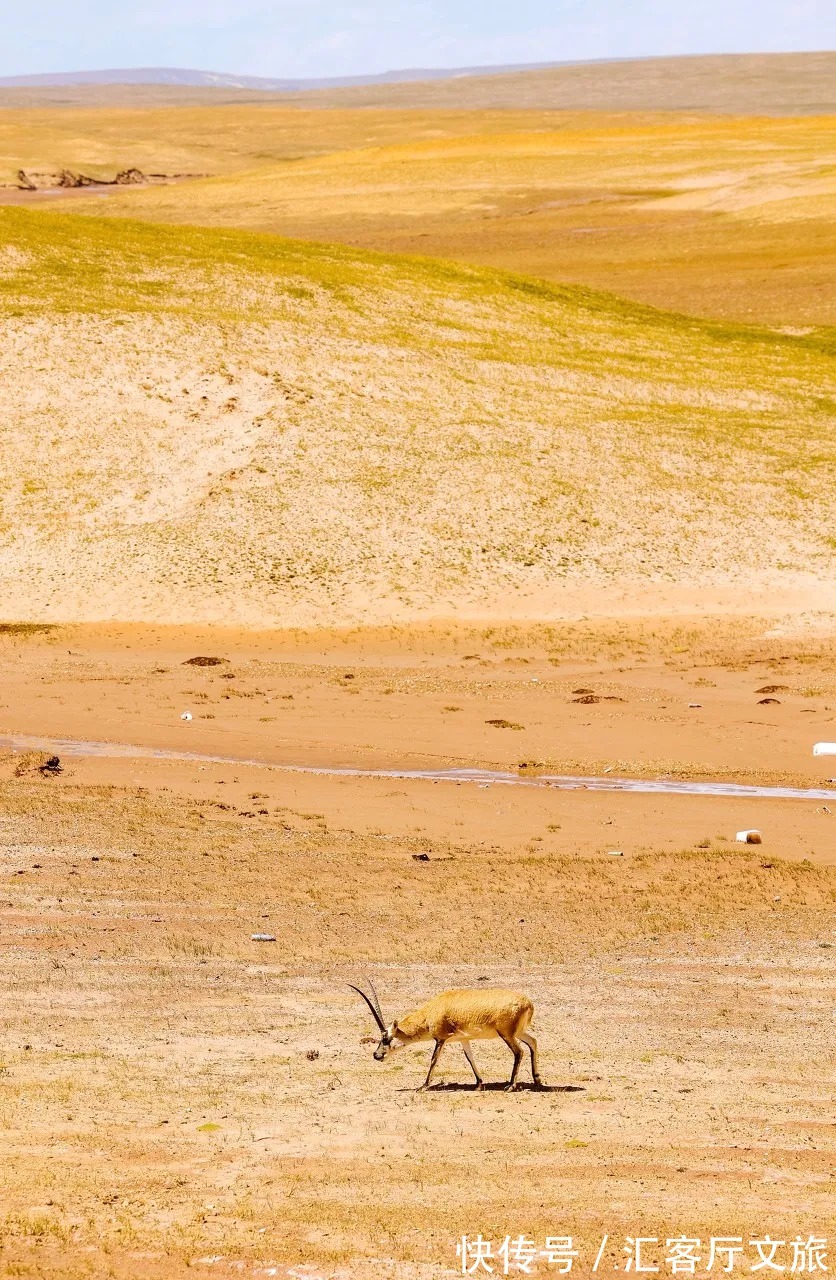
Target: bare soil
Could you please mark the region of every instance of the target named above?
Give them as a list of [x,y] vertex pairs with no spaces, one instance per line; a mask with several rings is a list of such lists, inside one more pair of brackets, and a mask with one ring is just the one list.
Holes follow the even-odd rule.
[[[44,777],[36,754],[0,763],[0,954],[5,990],[0,1111],[2,1130],[0,1274],[50,1277],[224,1275],[432,1277],[458,1271],[457,1238],[572,1235],[580,1255],[573,1274],[588,1276],[604,1233],[610,1237],[598,1275],[623,1270],[625,1236],[722,1236],[796,1238],[832,1222],[834,1132],[832,1102],[836,814],[809,802],[637,797],[295,776],[250,767],[140,760],[64,760],[62,774]],[[275,634],[168,628],[6,628],[0,639],[0,731],[85,736],[294,761],[513,763],[556,758],[590,772],[603,768],[824,782],[828,760],[812,760],[811,741],[833,733],[836,675],[829,638],[771,620],[730,631],[723,622],[695,624],[685,653],[679,623],[566,628],[558,635],[508,629]],[[346,985],[372,975],[390,1018],[449,985],[512,985],[532,995],[547,1091],[474,1093],[458,1049],[442,1056],[438,1088],[419,1095],[426,1050],[372,1062],[368,1013]],[[491,1082],[507,1077],[507,1050],[480,1044],[477,1056]],[[761,847],[734,845],[734,831],[755,825],[764,833]],[[577,687],[625,700],[576,705]],[[765,684],[781,684],[777,705],[757,705]]]

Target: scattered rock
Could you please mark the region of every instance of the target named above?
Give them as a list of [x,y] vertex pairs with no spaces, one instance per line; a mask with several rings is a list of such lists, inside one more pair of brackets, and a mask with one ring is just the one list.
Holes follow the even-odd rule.
[[599,703],[601,699],[596,695],[591,693],[589,693],[576,697],[572,699],[573,703],[578,704],[595,704]]
[[759,700],[758,705],[781,705],[779,699],[772,697],[765,697]]
[[416,861],[424,862],[428,862],[430,859],[429,855],[423,851],[423,853],[412,854],[412,859]]
[[592,694],[595,692],[589,688],[582,687],[575,689],[571,692],[576,695],[585,695]]
[[255,933],[250,936],[252,941],[273,943],[277,940],[275,935],[264,933]]
[[755,829],[750,829],[737,832],[735,838],[736,842],[758,845],[762,843],[762,836],[759,830]]
[[101,185],[97,180],[87,175],[65,169],[60,171],[58,178],[58,187],[71,189]]
[[30,191],[114,186],[115,185],[143,185],[148,183],[149,179],[140,169],[132,166],[118,172],[112,179],[98,178],[65,168],[43,171],[31,171],[17,170],[17,180],[19,189]]
[[488,719],[484,722],[491,726],[499,728],[517,730],[523,730],[524,726],[518,723],[509,721],[502,718],[495,718],[493,719]]
[[229,661],[227,659],[213,656],[199,655],[184,661],[181,665],[187,665],[201,667],[212,667],[224,664]]
[[63,771],[59,756],[53,755],[48,758],[44,763],[39,766],[39,771],[42,776],[56,776]]
[[115,179],[116,185],[140,185],[148,183],[148,179],[141,170],[135,167],[130,167],[117,173]]
[[783,684],[768,684],[756,690],[756,693],[761,694],[773,694],[779,692],[787,692],[790,687]]
[[316,1061],[319,1057],[319,1051],[315,1049],[310,1049],[306,1051],[305,1057],[309,1061]]

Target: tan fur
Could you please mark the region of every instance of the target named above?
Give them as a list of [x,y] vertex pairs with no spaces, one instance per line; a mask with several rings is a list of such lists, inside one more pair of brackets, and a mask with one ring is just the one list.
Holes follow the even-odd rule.
[[414,1012],[399,1020],[396,1025],[400,1036],[410,1041],[457,1038],[475,1039],[492,1038],[504,1034],[513,1039],[519,1029],[523,1031],[533,1016],[533,1004],[526,996],[506,989],[452,989],[435,996]]
[[472,1040],[499,1038],[504,1041],[514,1054],[514,1064],[508,1088],[515,1089],[524,1045],[530,1049],[533,1082],[540,1084],[537,1062],[537,1043],[528,1030],[534,1011],[533,1004],[527,996],[508,989],[452,989],[437,995],[413,1012],[393,1023],[381,1041],[375,1056],[379,1060],[392,1050],[411,1044],[429,1040],[436,1042],[427,1077],[421,1088],[429,1087],[442,1047],[449,1041],[461,1043],[476,1078],[476,1087],[481,1088],[483,1082],[469,1047]]

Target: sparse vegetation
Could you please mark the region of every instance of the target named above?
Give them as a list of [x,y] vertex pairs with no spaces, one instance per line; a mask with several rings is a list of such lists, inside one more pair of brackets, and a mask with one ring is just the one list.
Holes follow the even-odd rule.
[[[828,577],[834,554],[821,540],[828,523],[833,435],[822,392],[833,382],[827,333],[792,336],[670,315],[584,289],[544,284],[532,294],[517,277],[427,260],[388,257],[225,230],[195,230],[4,209],[0,213],[0,239],[13,240],[33,261],[26,274],[0,278],[0,301],[12,356],[1,379],[12,429],[6,444],[7,595],[36,622],[56,606],[122,617],[195,618],[215,600],[254,623],[281,616],[285,624],[425,613],[428,599],[482,599],[584,582],[602,599],[610,583],[687,580],[703,599],[715,580],[748,582],[756,568],[776,587],[802,571]],[[389,481],[370,491],[355,479],[368,465],[385,466]],[[17,477],[35,458],[44,484],[22,495]],[[689,509],[689,535],[681,544],[671,537],[671,513]],[[33,411],[26,390],[29,365],[50,412]],[[798,505],[786,490],[803,471],[807,500]],[[145,592],[130,590],[130,566],[139,556]],[[318,488],[326,475],[333,499],[323,521]],[[372,382],[362,358],[372,334],[375,357]],[[304,395],[277,390],[274,373]],[[363,602],[341,616],[347,597]],[[628,537],[619,513],[631,509]],[[749,494],[760,494],[756,522]]]
[[[347,110],[366,90],[311,96],[331,111],[157,91],[153,110],[93,89],[108,110],[14,108],[0,124],[0,181],[23,166],[112,177],[132,167],[206,178],[0,210],[1,595],[0,668],[0,966],[5,997],[0,1092],[0,1273],[54,1280],[161,1280],[227,1274],[418,1280],[455,1270],[459,1236],[571,1233],[586,1262],[594,1233],[711,1236],[785,1227],[788,1195],[803,1198],[805,1234],[832,1224],[829,1142],[834,882],[831,804],[769,798],[625,793],[623,778],[823,787],[810,733],[836,702],[833,632],[834,295],[827,276],[835,182],[833,120],[549,112],[567,71],[371,89],[378,103],[529,93],[530,110]],[[414,1096],[424,1060],[370,1061],[369,1028],[346,984],[373,973],[387,1011],[406,1010],[447,986],[510,985],[533,996],[547,1090],[512,1096],[460,1087],[470,1070],[451,1053],[439,1091]],[[735,84],[708,58],[672,80],[667,64],[577,68],[576,91],[692,98],[714,66],[713,106],[764,101],[760,60]],[[805,111],[829,90],[834,55],[796,55],[768,85],[770,111]],[[479,1053],[489,1079],[507,1070],[507,1049]],[[758,853],[734,838],[756,821],[764,836]]]

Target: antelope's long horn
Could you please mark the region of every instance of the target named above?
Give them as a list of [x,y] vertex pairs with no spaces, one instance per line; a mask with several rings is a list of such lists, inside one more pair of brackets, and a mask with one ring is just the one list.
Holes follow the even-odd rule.
[[365,992],[352,984],[346,984],[353,990],[364,1000],[381,1032],[385,1033],[386,1029],[382,1016],[369,997]]
[[384,1021],[380,1004],[379,998],[373,983],[367,974],[366,981],[368,986],[372,994],[372,998],[379,1017],[382,1023]]

